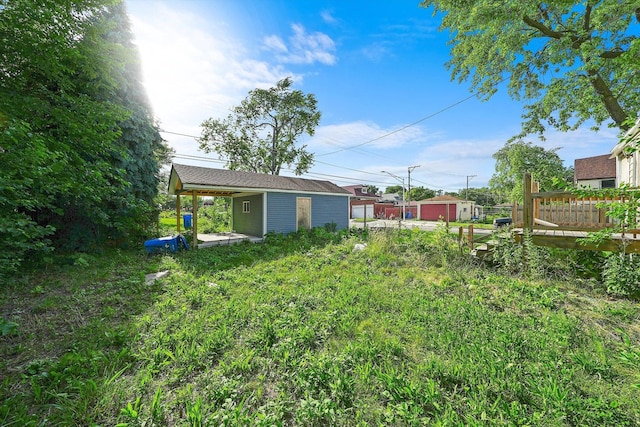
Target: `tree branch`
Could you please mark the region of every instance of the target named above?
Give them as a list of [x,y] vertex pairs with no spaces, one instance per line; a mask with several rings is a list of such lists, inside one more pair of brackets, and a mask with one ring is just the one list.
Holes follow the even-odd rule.
[[608,85],[596,70],[588,70],[588,72],[592,86],[604,104],[606,109],[621,130],[628,130],[629,127],[624,124],[628,116],[619,103],[617,99],[610,89]]
[[542,23],[535,20],[526,15],[522,18],[524,23],[538,30],[543,34],[549,37],[556,39],[562,39],[562,33],[553,30]]

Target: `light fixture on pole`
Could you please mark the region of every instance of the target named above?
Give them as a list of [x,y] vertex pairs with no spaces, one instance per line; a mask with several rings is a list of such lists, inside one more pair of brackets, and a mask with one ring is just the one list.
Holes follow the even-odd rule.
[[386,171],[381,171],[381,173],[384,173],[398,180],[402,183],[402,218],[406,217],[405,216],[405,207],[404,188],[404,178],[398,176]]
[[410,196],[411,186],[411,172],[416,168],[420,167],[420,165],[413,165],[415,166],[410,166],[407,168],[408,174],[408,191],[407,193],[408,197],[408,201],[409,209],[411,209],[411,203],[410,205],[411,199],[411,194]]

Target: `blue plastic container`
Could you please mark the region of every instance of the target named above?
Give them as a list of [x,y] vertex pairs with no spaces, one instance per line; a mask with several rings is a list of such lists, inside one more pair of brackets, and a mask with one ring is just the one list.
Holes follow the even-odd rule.
[[174,253],[178,251],[182,247],[185,249],[189,249],[187,242],[184,236],[180,235],[170,236],[147,240],[144,244],[145,249],[147,253],[164,253],[169,252]]
[[184,214],[183,217],[184,226],[185,228],[189,228],[192,227],[192,214]]

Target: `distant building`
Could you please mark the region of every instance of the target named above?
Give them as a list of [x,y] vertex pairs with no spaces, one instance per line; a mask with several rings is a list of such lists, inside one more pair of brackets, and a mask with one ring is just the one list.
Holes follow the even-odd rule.
[[424,220],[436,221],[442,218],[449,221],[454,221],[458,220],[467,221],[478,216],[475,210],[475,202],[461,199],[457,197],[448,195],[442,195],[416,202],[418,206],[417,214],[419,219]]
[[351,219],[368,217],[366,218],[373,218],[375,215],[374,210],[374,206],[379,196],[373,193],[369,193],[367,185],[360,184],[355,185],[345,186],[341,187],[350,193],[350,217]]
[[607,154],[585,158],[577,159],[574,162],[574,184],[579,187],[587,187],[595,189],[611,188],[615,188],[617,183],[616,176],[616,159]]

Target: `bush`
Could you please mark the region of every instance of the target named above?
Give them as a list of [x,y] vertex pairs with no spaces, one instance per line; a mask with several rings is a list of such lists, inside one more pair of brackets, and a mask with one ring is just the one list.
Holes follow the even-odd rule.
[[606,258],[604,268],[602,273],[604,284],[608,293],[615,296],[628,297],[634,299],[640,299],[640,261],[639,257],[632,254],[617,253],[613,253]]

